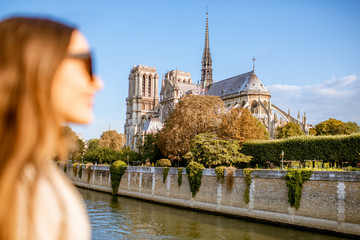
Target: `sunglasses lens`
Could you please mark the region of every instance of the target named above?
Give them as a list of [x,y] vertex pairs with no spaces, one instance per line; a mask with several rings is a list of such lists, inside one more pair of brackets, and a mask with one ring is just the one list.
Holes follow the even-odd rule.
[[75,59],[78,59],[83,61],[90,76],[92,82],[94,80],[93,75],[93,71],[92,60],[91,53],[85,53],[83,54],[69,54],[67,57]]
[[93,80],[93,76],[92,65],[92,59],[90,55],[89,58],[86,59],[86,61],[87,69],[91,78],[91,80]]

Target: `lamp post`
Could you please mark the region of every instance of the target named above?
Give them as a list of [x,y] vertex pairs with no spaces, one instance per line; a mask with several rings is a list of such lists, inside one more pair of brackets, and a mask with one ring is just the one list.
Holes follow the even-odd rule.
[[283,171],[283,160],[284,156],[284,152],[282,149],[281,155],[282,159],[281,157],[281,168]]

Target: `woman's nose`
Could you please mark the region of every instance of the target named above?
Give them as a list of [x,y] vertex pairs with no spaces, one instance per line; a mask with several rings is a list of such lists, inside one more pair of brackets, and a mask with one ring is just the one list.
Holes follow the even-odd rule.
[[94,86],[96,91],[98,91],[102,89],[103,89],[104,85],[104,84],[101,78],[96,75],[94,75],[93,78],[93,86]]

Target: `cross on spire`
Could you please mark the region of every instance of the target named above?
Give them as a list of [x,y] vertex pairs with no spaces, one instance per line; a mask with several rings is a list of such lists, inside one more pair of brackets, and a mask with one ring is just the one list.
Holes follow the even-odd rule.
[[256,61],[255,57],[252,58],[253,64],[253,71],[255,71],[255,61]]

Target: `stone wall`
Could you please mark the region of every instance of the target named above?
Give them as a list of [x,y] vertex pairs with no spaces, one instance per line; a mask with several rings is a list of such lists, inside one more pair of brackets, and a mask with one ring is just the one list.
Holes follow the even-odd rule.
[[[200,189],[193,199],[184,167],[182,174],[182,185],[178,187],[178,176],[176,168],[171,168],[164,184],[163,181],[163,168],[147,167],[128,167],[121,180],[118,192],[119,195],[132,197],[177,206],[248,218],[328,231],[351,235],[360,236],[360,172],[335,172],[325,171],[313,172],[310,180],[306,181],[303,186],[300,206],[298,210],[288,204],[286,181],[283,179],[287,171],[254,170],[251,175],[252,179],[250,187],[250,202],[245,204],[243,196],[246,187],[242,170],[235,170],[232,188],[229,188],[229,177],[226,176],[223,183],[218,183],[214,169],[204,169]],[[81,179],[73,174],[72,166],[68,164],[66,173],[73,183],[78,186],[106,192],[112,192],[108,166],[92,166],[87,169],[83,166]]]

